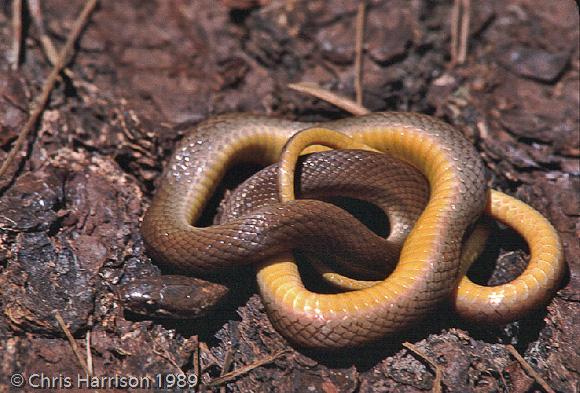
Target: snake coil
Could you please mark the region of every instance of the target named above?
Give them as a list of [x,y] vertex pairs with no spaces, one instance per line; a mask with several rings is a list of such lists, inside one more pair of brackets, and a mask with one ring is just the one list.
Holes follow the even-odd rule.
[[[370,115],[318,124],[297,122],[244,114],[215,117],[197,126],[177,147],[150,207],[143,220],[142,233],[149,250],[158,261],[201,275],[215,274],[241,264],[260,263],[257,274],[258,285],[271,321],[282,334],[300,346],[328,349],[358,346],[400,331],[416,322],[444,300],[454,295],[457,310],[461,315],[474,320],[504,322],[515,319],[546,302],[556,290],[564,270],[560,241],[556,232],[549,222],[532,208],[502,193],[486,189],[483,164],[473,146],[453,127],[432,117],[410,113],[375,113]],[[206,203],[229,167],[235,163],[248,161],[266,164],[277,162],[287,141],[300,131],[310,129],[315,141],[320,127],[350,136],[355,146],[364,145],[409,164],[426,178],[430,192],[428,201],[400,249],[375,235],[346,212],[325,202],[314,200],[302,200],[272,203],[238,214],[232,213],[228,219],[218,225],[201,228],[192,225],[199,217]],[[468,229],[483,212],[511,226],[523,236],[530,245],[531,259],[526,271],[512,282],[496,287],[480,287],[465,278],[460,256],[463,238]],[[376,266],[396,254],[400,257],[394,269],[384,280],[359,290],[335,294],[312,293],[304,287],[290,253],[294,248],[308,249],[318,247],[322,244],[346,259],[360,259]],[[251,206],[260,194],[246,192],[246,199]],[[372,167],[375,156],[368,155],[360,165]],[[327,136],[320,134],[320,143],[329,143]]]

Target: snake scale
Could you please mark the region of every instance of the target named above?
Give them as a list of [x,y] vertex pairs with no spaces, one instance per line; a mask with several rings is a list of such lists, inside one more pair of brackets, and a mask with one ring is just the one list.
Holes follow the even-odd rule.
[[[208,120],[197,126],[181,141],[170,161],[142,224],[142,233],[148,249],[157,261],[203,276],[213,275],[243,264],[258,263],[257,280],[270,320],[283,335],[298,345],[312,348],[333,349],[363,345],[411,326],[443,301],[453,296],[458,313],[471,320],[501,323],[516,319],[547,302],[556,290],[565,270],[559,237],[548,221],[532,208],[500,192],[486,189],[484,166],[475,148],[452,126],[427,115],[388,112],[316,124],[292,121],[247,114],[223,115]],[[352,137],[353,147],[364,145],[402,161],[419,171],[429,185],[429,200],[400,248],[388,239],[380,238],[343,210],[324,201],[305,199],[277,202],[261,196],[259,187],[248,188],[239,195],[251,209],[228,213],[220,224],[202,228],[193,226],[228,168],[239,162],[252,162],[267,165],[277,162],[288,140],[308,128],[315,136],[319,127]],[[529,244],[531,257],[527,268],[522,275],[511,282],[497,287],[480,287],[467,279],[460,259],[464,236],[483,212],[514,228]],[[358,261],[362,266],[385,267],[395,255],[399,260],[386,278],[362,289],[334,294],[313,293],[304,287],[290,251],[297,249],[317,251],[321,246],[344,261]],[[359,152],[359,164],[367,174],[379,159],[377,153]],[[327,152],[323,160],[350,161],[331,156],[342,152]],[[385,211],[395,226],[401,224],[393,211]],[[400,182],[391,180],[391,188]],[[395,227],[390,236],[398,236]],[[307,151],[326,150],[315,147]],[[254,202],[262,197],[264,203]]]

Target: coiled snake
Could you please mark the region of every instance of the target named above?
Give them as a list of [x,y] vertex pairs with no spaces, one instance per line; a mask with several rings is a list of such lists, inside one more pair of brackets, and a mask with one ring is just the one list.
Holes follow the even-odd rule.
[[[547,301],[554,293],[564,272],[560,239],[548,221],[531,207],[504,194],[486,188],[484,167],[474,147],[453,127],[430,116],[408,113],[374,113],[370,115],[318,124],[304,123],[243,114],[216,117],[197,126],[177,147],[143,221],[142,232],[146,245],[156,260],[199,275],[215,274],[240,264],[259,263],[257,278],[262,297],[272,323],[281,333],[300,346],[328,349],[362,345],[409,326],[453,294],[459,315],[475,320],[505,322],[516,319]],[[358,197],[344,185],[337,186],[347,195],[380,204],[392,223],[391,233],[387,239],[380,238],[343,210],[326,202],[310,199],[272,201],[276,188],[267,197],[262,193],[273,180],[251,183],[235,197],[238,209],[227,208],[221,224],[202,228],[193,226],[228,168],[235,163],[246,161],[268,164],[277,162],[287,141],[296,134],[294,155],[309,143],[364,149],[371,148],[384,154],[355,151],[335,151],[324,153],[319,160],[335,163],[326,178],[373,179],[370,185],[359,182]],[[480,287],[466,279],[460,257],[463,239],[483,211],[517,230],[530,245],[531,260],[523,274],[511,282],[497,287]],[[316,252],[322,248],[343,261],[342,266],[348,270],[348,262],[357,262],[359,268],[387,272],[388,260],[398,257],[398,263],[386,278],[352,291],[334,294],[313,293],[304,287],[291,253],[294,248]],[[415,168],[427,179],[429,192],[411,191],[421,187],[421,180],[409,180],[418,184],[405,186],[406,174],[416,179]],[[280,172],[281,182],[293,178],[293,162],[291,157]],[[385,196],[374,196],[382,177],[392,190]],[[390,161],[379,163],[385,155],[407,163],[398,167]],[[350,142],[332,142],[337,132],[350,137]],[[354,162],[358,168],[355,174],[345,175]],[[397,167],[390,176],[384,166]],[[397,203],[402,201],[407,207],[398,210]],[[406,236],[402,248],[397,244]]]

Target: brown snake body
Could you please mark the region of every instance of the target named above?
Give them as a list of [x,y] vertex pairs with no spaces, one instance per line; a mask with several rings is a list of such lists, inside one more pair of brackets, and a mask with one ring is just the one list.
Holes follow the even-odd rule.
[[[337,348],[364,344],[409,326],[455,292],[456,306],[461,315],[480,320],[503,322],[517,318],[548,300],[560,281],[564,268],[559,238],[547,220],[528,206],[503,194],[486,189],[483,164],[473,146],[454,128],[429,116],[405,113],[376,113],[370,115],[324,123],[324,127],[350,136],[355,140],[410,164],[425,176],[430,188],[430,199],[403,245],[395,270],[382,281],[360,290],[336,294],[315,294],[304,288],[294,262],[287,257],[293,248],[314,249],[323,243],[337,255],[376,267],[399,252],[397,248],[375,235],[339,208],[320,201],[300,200],[263,206],[211,227],[199,228],[193,225],[228,167],[237,162],[249,161],[267,164],[277,161],[287,140],[299,131],[315,125],[249,115],[224,116],[212,119],[196,127],[177,148],[143,222],[142,231],[147,246],[158,260],[198,274],[210,274],[241,264],[263,262],[258,271],[258,284],[272,323],[287,337],[299,345],[320,348]],[[516,228],[530,244],[531,258],[528,268],[519,278],[500,287],[479,287],[464,278],[457,290],[457,285],[466,269],[460,262],[461,246],[466,230],[484,211]],[[359,236],[364,236],[371,243],[361,243]]]

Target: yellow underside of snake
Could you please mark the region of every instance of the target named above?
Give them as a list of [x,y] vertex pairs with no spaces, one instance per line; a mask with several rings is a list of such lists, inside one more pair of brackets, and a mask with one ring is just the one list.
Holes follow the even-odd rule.
[[[432,117],[408,113],[375,113],[370,115],[318,124],[297,122],[250,115],[229,115],[211,119],[194,128],[176,149],[143,222],[142,231],[148,249],[157,260],[200,275],[212,275],[241,264],[258,263],[257,281],[270,319],[279,332],[298,345],[315,348],[332,349],[362,345],[409,327],[452,295],[459,315],[472,320],[501,323],[517,319],[549,301],[565,272],[559,236],[549,222],[533,208],[503,193],[486,188],[484,167],[475,149],[456,129]],[[356,235],[365,231],[340,209],[324,202],[312,200],[293,200],[294,169],[297,155],[307,146],[314,144],[304,152],[326,150],[321,145],[335,147],[378,151],[408,163],[425,177],[429,186],[429,200],[397,254],[399,258],[394,270],[382,280],[363,283],[358,281],[344,282],[340,285],[358,289],[336,294],[311,293],[303,284],[295,262],[290,256],[293,249],[315,247],[323,242],[336,248],[338,253],[358,255],[368,251],[380,256],[382,251],[360,242]],[[519,232],[529,245],[530,260],[527,268],[518,278],[502,286],[488,287],[476,285],[464,276],[468,266],[461,263],[462,246],[466,233],[483,212]],[[193,226],[224,174],[233,164],[243,161],[270,164],[279,161],[284,150],[280,166],[281,202],[260,208],[214,226],[201,228]],[[327,279],[340,281],[341,277],[329,275]]]

